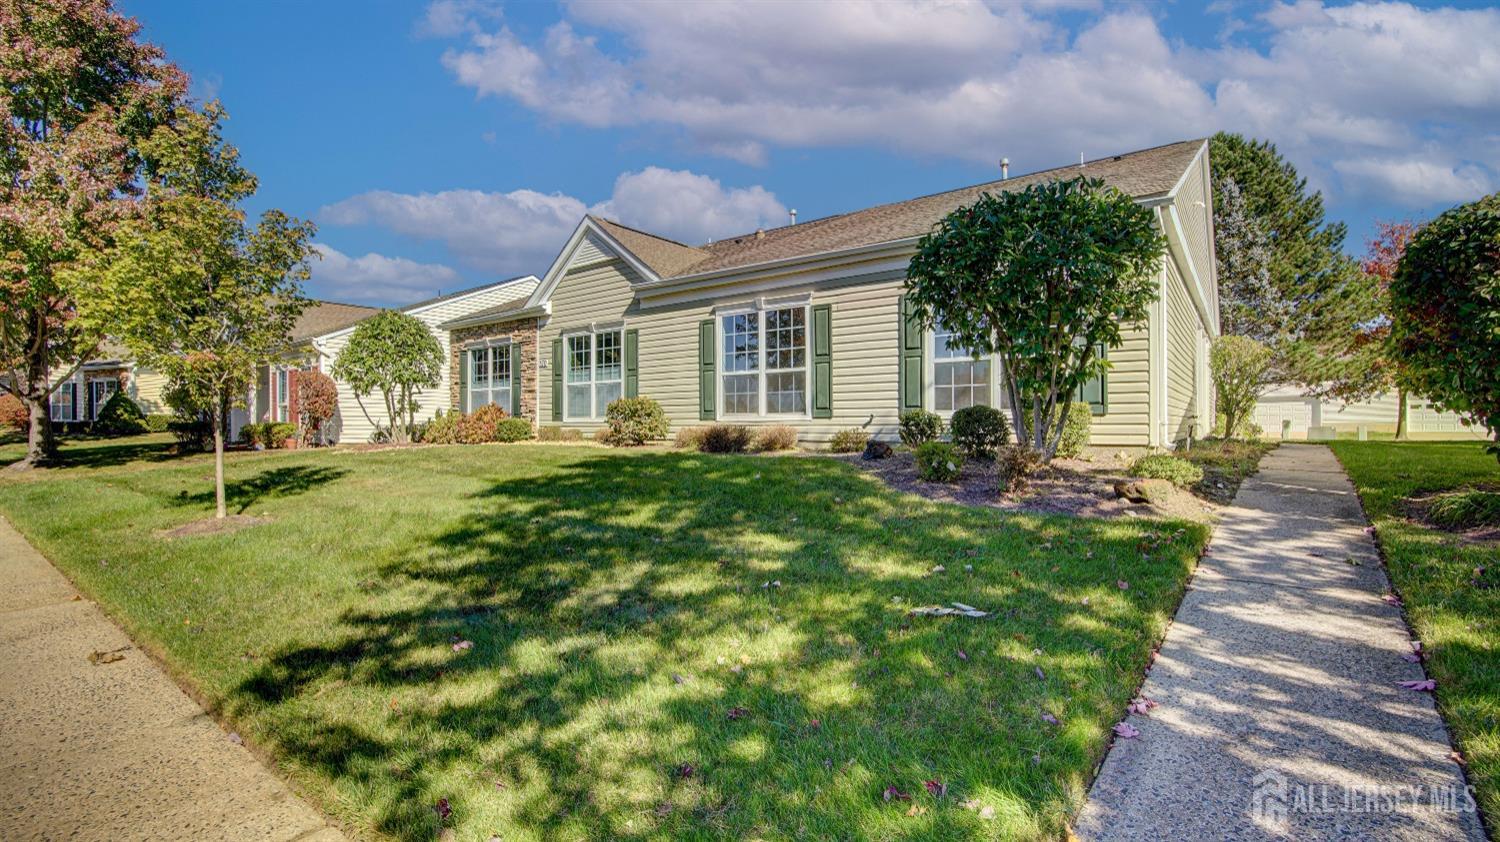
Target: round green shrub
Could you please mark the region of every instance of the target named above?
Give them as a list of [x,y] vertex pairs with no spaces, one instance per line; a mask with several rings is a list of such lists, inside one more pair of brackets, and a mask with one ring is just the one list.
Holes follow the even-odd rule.
[[495,430],[495,442],[512,442],[530,440],[533,435],[532,425],[527,419],[511,417],[499,422]]
[[1075,401],[1071,406],[1063,427],[1056,455],[1063,458],[1074,458],[1080,455],[1089,443],[1093,418],[1092,410],[1087,402]]
[[639,446],[649,441],[665,439],[669,432],[670,422],[660,403],[649,397],[642,396],[631,398],[620,398],[609,403],[606,409],[607,432],[605,442],[617,446]]
[[267,447],[275,449],[284,448],[288,439],[296,438],[297,428],[295,424],[284,422],[277,422],[269,425]]
[[1143,478],[1168,480],[1178,487],[1186,487],[1202,481],[1203,473],[1200,467],[1193,463],[1181,458],[1165,454],[1153,454],[1138,458],[1129,468],[1130,475]]
[[952,482],[957,480],[960,476],[964,460],[962,453],[952,444],[930,440],[918,446],[915,452],[916,466],[921,479],[931,482]]
[[935,413],[918,409],[902,413],[899,418],[900,428],[900,438],[903,444],[911,448],[916,448],[925,443],[937,440],[942,435],[943,425],[942,418]]
[[775,452],[795,449],[797,445],[798,434],[796,429],[788,425],[773,425],[759,428],[755,433],[752,444],[753,449],[762,452]]
[[123,391],[117,391],[106,401],[93,425],[93,431],[99,434],[113,436],[138,434],[147,431],[145,416],[138,404]]
[[949,428],[954,443],[968,458],[993,459],[998,449],[1009,442],[1010,430],[1003,413],[992,407],[980,405],[962,408],[954,413],[949,423]]
[[836,432],[830,440],[829,448],[832,453],[857,453],[863,451],[870,437],[868,432],[860,428],[848,428]]

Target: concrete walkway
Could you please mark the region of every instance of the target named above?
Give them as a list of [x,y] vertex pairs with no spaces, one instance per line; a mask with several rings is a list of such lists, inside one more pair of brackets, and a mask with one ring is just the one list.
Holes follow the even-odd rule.
[[[0,518],[0,840],[294,840],[330,842],[344,838],[196,705],[91,602],[79,598],[69,583],[4,520]],[[123,659],[95,665],[91,653],[117,651]]]
[[1421,667],[1402,659],[1412,648],[1398,609],[1381,600],[1389,585],[1353,489],[1331,452],[1323,446],[1285,445],[1269,454],[1226,511],[1142,690],[1160,705],[1148,714],[1128,717],[1140,736],[1116,740],[1078,821],[1077,834],[1088,840],[1333,839],[1481,840],[1485,835],[1431,696],[1398,687],[1398,681],[1425,679]]

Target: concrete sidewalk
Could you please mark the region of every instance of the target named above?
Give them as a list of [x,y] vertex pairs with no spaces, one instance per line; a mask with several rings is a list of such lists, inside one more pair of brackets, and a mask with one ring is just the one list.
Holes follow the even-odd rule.
[[[297,840],[331,842],[344,837],[229,736],[89,601],[80,599],[67,580],[0,517],[0,840]],[[117,651],[123,659],[95,665],[91,653]]]
[[1087,840],[1343,839],[1483,840],[1484,832],[1430,694],[1400,688],[1397,682],[1424,679],[1421,666],[1402,660],[1412,647],[1398,609],[1381,599],[1389,585],[1353,488],[1330,451],[1323,446],[1285,445],[1268,455],[1226,511],[1141,692],[1160,704],[1146,716],[1129,716],[1140,737],[1116,740],[1078,820],[1077,834]]

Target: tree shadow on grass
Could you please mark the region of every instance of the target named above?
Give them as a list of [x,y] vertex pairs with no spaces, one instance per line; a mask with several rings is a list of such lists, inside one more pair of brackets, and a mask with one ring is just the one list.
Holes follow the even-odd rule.
[[[1179,589],[1188,563],[1182,558],[1141,563],[1141,541],[1179,526],[1023,517],[937,505],[895,493],[831,460],[723,458],[695,454],[587,455],[549,475],[498,481],[472,497],[472,508],[384,566],[361,607],[347,611],[323,639],[274,652],[230,695],[229,710],[263,715],[278,752],[330,781],[381,833],[426,840],[436,831],[435,800],[448,797],[462,836],[522,829],[546,838],[816,837],[955,838],[1056,833],[1075,802]],[[910,618],[906,607],[957,600],[996,611],[989,620]],[[1082,609],[1078,596],[1124,576],[1132,586]],[[992,822],[957,804],[969,796],[982,799],[1002,817]],[[913,794],[920,812],[881,799],[886,785]],[[1051,728],[1037,714],[1051,708],[1079,727]],[[943,781],[952,795],[937,801],[922,791],[926,779]],[[1089,552],[1121,563],[1056,564]]]
[[[296,496],[344,477],[349,472],[345,469],[303,465],[290,465],[263,470],[246,479],[225,483],[226,505],[239,513],[244,513],[253,506],[266,500]],[[215,503],[215,492],[211,489],[197,494],[180,493],[174,500],[177,505],[198,507]]]

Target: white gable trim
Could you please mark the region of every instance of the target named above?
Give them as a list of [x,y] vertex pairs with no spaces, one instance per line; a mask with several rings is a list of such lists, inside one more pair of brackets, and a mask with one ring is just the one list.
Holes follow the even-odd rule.
[[585,215],[527,302],[527,309],[542,306],[547,303],[561,280],[572,266],[572,260],[587,236],[593,234],[629,265],[647,282],[658,282],[660,277],[606,231]]
[[[539,280],[533,275],[526,275],[487,285],[459,294],[437,300],[416,308],[408,309],[397,308],[396,311],[414,316],[440,306],[445,306],[480,295],[492,292],[496,289],[510,285],[524,286],[529,283],[536,284]],[[363,320],[337,330],[310,337],[306,340],[317,344],[320,340],[324,341],[351,333]]]

